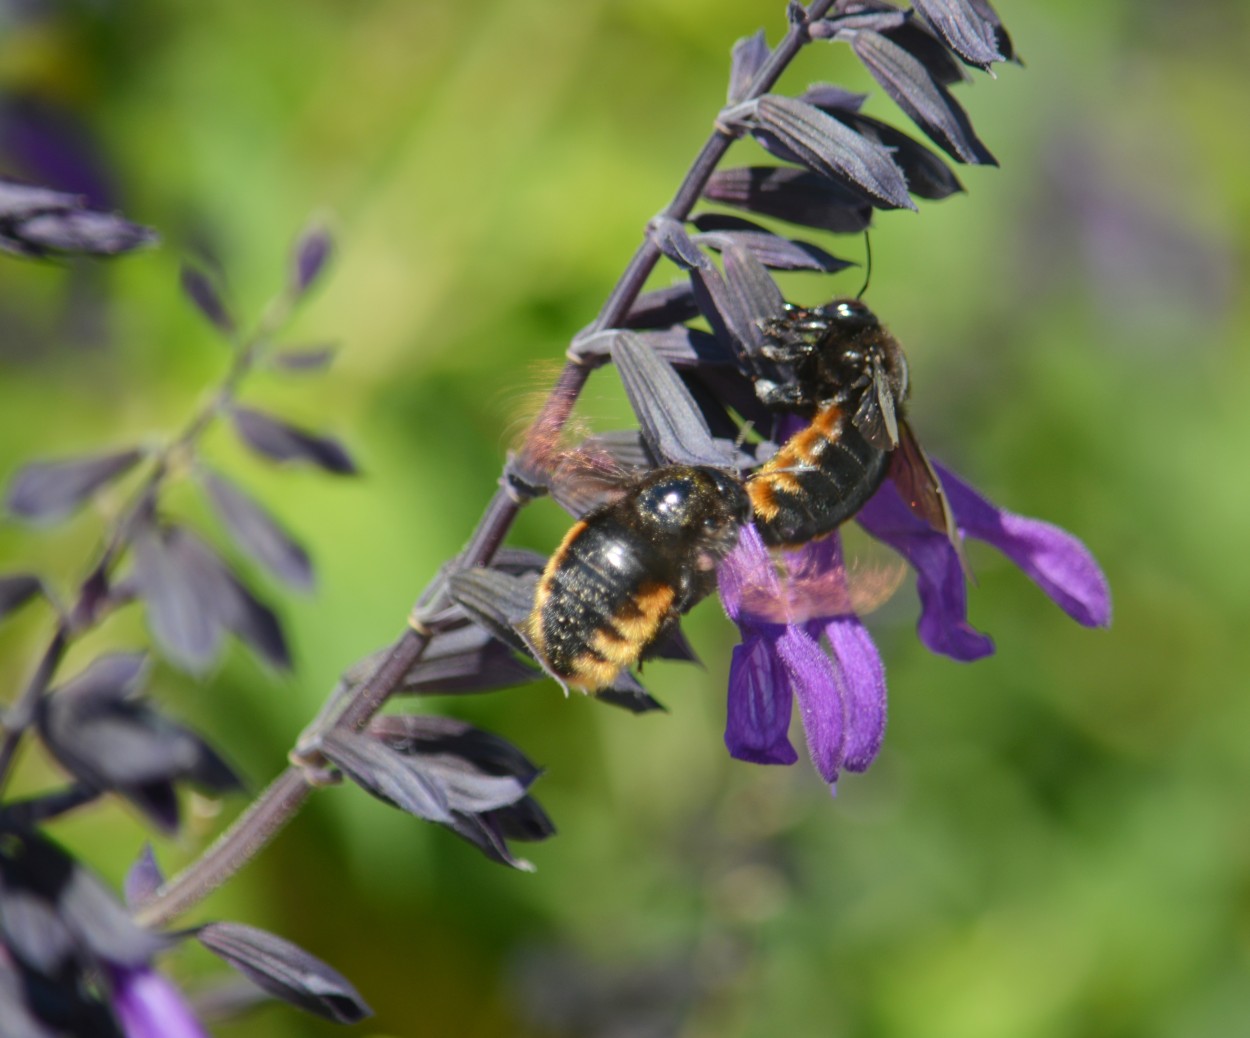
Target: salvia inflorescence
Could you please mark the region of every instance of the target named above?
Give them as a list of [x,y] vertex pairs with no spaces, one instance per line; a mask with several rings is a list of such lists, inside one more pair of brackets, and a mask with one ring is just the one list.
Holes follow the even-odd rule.
[[[825,781],[868,767],[880,748],[886,713],[884,670],[843,561],[838,527],[852,520],[914,567],[920,599],[919,637],[930,650],[968,661],[993,652],[992,642],[968,623],[963,538],[981,539],[1003,551],[1074,619],[1091,627],[1109,622],[1109,593],[1095,561],[1078,541],[1058,528],[999,509],[925,454],[905,412],[910,390],[904,350],[862,300],[842,297],[814,309],[787,304],[771,271],[833,274],[851,265],[817,244],[780,233],[779,223],[859,235],[878,211],[907,208],[963,190],[948,163],[995,164],[950,88],[1014,55],[1011,39],[986,0],[915,0],[909,10],[877,0],[790,4],[788,32],[772,49],[761,32],[734,45],[727,104],[670,205],[648,224],[646,239],[594,322],[572,340],[564,370],[464,550],[434,577],[397,642],[347,670],[292,752],[292,764],[196,864],[166,881],[149,849],[139,856],[122,902],[41,830],[46,821],[112,794],[163,832],[179,827],[178,785],[226,794],[242,786],[225,757],[142,695],[154,669],[145,649],[108,653],[64,674],[66,650],[119,609],[144,607],[156,651],[173,666],[202,675],[234,636],[275,669],[291,665],[279,620],[223,553],[167,504],[167,487],[184,478],[196,483],[232,548],[300,591],[314,583],[309,555],[258,500],[201,457],[203,433],[221,422],[262,462],[310,465],[332,475],[353,475],[356,463],[341,442],[246,404],[246,378],[260,366],[287,372],[325,369],[334,350],[281,345],[285,319],[318,279],[332,251],[328,234],[314,227],[297,242],[284,287],[250,329],[241,323],[209,272],[185,266],[182,290],[232,352],[229,370],[211,401],[160,447],[123,446],[84,458],[30,463],[11,478],[5,501],[14,518],[51,527],[107,488],[129,487],[80,583],[65,597],[32,572],[0,575],[0,617],[37,600],[53,612],[52,633],[29,682],[4,712],[0,783],[8,778],[21,744],[36,741],[67,777],[62,789],[0,805],[0,1019],[18,1035],[202,1035],[202,1026],[152,963],[166,947],[194,938],[269,993],[334,1021],[353,1022],[369,1012],[348,981],[302,948],[246,925],[219,921],[172,933],[165,928],[243,864],[317,786],[346,778],[390,804],[448,828],[500,863],[527,869],[512,844],[548,838],[555,828],[529,791],[540,770],[506,740],[458,721],[413,713],[374,716],[393,694],[487,691],[550,678],[636,712],[658,708],[632,667],[648,656],[692,660],[680,617],[715,589],[743,636],[732,657],[725,742],[735,758],[762,763],[794,763],[789,731],[793,699],[799,700],[810,758]],[[151,231],[45,188],[0,179],[0,247],[24,257],[121,254],[155,239]],[[790,97],[771,90],[801,46],[844,42],[935,149],[860,110],[865,96],[822,84]],[[559,447],[570,412],[591,371],[610,364],[620,376],[639,425]],[[519,507],[549,492],[576,520],[551,557],[502,545]],[[749,135],[777,160],[775,164],[718,169],[733,140]],[[661,259],[683,272],[675,288],[641,291]]]

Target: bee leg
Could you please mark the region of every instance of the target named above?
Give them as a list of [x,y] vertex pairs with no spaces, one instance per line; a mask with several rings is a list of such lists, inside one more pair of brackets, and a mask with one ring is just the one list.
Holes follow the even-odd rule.
[[697,602],[703,589],[700,582],[691,571],[685,570],[674,585],[675,594],[667,615],[662,623],[661,628],[668,624],[675,618],[685,612]]
[[815,350],[814,344],[802,339],[791,338],[782,339],[776,338],[760,347],[760,354],[770,361],[789,364],[797,363],[811,356]]
[[811,402],[801,386],[794,382],[782,384],[768,379],[758,379],[754,386],[757,398],[767,407],[783,409],[792,409],[806,406]]

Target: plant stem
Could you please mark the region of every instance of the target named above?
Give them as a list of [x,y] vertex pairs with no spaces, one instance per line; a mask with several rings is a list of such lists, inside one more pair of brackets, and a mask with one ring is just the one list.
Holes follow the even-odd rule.
[[18,699],[5,714],[5,732],[3,742],[0,746],[0,795],[3,791],[21,736],[33,721],[37,704],[40,698],[46,691],[67,647],[69,635],[68,620],[62,619],[58,624],[32,679],[27,685]]
[[[202,856],[163,886],[136,917],[146,925],[164,925],[197,902],[251,859],[303,803],[309,788],[299,768],[288,768]],[[429,634],[409,628],[399,637],[369,677],[353,689],[330,727],[362,729],[419,660],[429,642]],[[521,448],[521,461],[532,460],[532,454],[548,436],[562,430],[589,376],[591,367],[569,360],[562,369],[556,383],[526,435]],[[465,568],[487,565],[501,545],[523,503],[502,487],[494,494],[455,565]],[[626,316],[660,257],[659,248],[649,239],[644,240],[620,277],[587,334],[617,326]],[[707,181],[734,139],[718,127],[702,147],[661,216],[684,222],[702,194]],[[808,38],[803,25],[793,25],[759,70],[749,92],[748,100],[768,92]],[[821,18],[834,0],[815,0],[807,10],[808,21]],[[449,603],[442,594],[431,603],[431,611]],[[300,760],[305,766],[318,764],[315,754]],[[295,795],[294,783],[302,785],[302,795]]]
[[[292,766],[285,769],[197,861],[194,867],[186,869],[162,886],[154,898],[142,906],[135,914],[136,921],[142,926],[157,927],[165,925],[200,901],[229,878],[291,818],[313,789],[306,781],[302,769]],[[239,857],[238,848],[247,848],[251,852]]]
[[284,295],[271,304],[251,335],[236,347],[230,367],[212,397],[194,413],[182,430],[152,456],[152,468],[114,522],[95,563],[79,586],[75,603],[60,617],[34,677],[4,716],[4,736],[0,746],[0,795],[6,785],[19,742],[33,720],[38,700],[47,690],[69,644],[101,621],[110,601],[108,577],[130,543],[141,519],[152,510],[178,456],[188,454],[233,400],[242,381],[250,373],[267,342],[289,312],[290,302]]

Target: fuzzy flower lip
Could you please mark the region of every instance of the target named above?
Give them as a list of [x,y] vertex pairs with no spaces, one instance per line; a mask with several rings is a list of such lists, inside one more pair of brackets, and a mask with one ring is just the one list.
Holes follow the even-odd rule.
[[[789,764],[798,759],[787,735],[793,700],[797,699],[812,763],[832,787],[841,771],[863,771],[878,753],[884,732],[886,708],[884,669],[872,640],[848,604],[839,543],[833,536],[787,554],[791,572],[817,573],[825,584],[842,583],[841,594],[832,596],[828,615],[813,615],[807,608],[796,616],[771,554],[752,525],[743,528],[737,547],[720,569],[721,597],[727,611],[742,631],[743,642],[733,651],[725,742],[732,757],[756,763]],[[770,597],[783,604],[783,615],[759,607]],[[828,640],[833,652],[828,654],[821,645],[822,636]]]
[[[1091,553],[1077,538],[1052,524],[998,508],[947,469],[935,464],[962,535],[984,541],[1006,555],[1067,614],[1085,627],[1106,627],[1111,620],[1111,597],[1106,579]],[[934,531],[912,513],[888,481],[857,515],[857,521],[871,535],[899,552],[915,568],[922,613],[917,627],[920,640],[932,651],[966,662],[990,655],[995,650],[991,639],[968,624],[966,579],[955,549],[940,532]]]
[[788,738],[793,696],[788,669],[783,662],[778,639],[764,634],[751,635],[744,632],[744,641],[733,649],[725,741],[731,755],[737,759],[760,764],[794,764],[799,757]]

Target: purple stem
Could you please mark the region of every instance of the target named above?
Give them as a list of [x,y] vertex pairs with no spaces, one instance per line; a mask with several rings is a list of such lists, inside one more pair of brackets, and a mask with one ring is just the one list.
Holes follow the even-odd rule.
[[292,300],[283,295],[273,302],[250,337],[237,343],[231,365],[212,399],[194,414],[182,430],[154,455],[151,469],[120,516],[115,521],[96,562],[80,585],[72,608],[62,612],[35,675],[3,717],[4,736],[0,746],[0,794],[6,784],[22,736],[33,721],[39,700],[47,691],[68,646],[82,634],[98,625],[106,615],[129,599],[109,587],[110,574],[129,546],[141,520],[154,508],[176,456],[190,453],[201,437],[232,402],[241,384],[252,369],[272,335],[288,316]]

